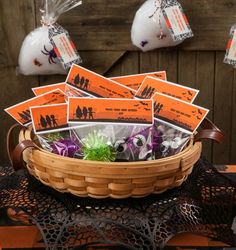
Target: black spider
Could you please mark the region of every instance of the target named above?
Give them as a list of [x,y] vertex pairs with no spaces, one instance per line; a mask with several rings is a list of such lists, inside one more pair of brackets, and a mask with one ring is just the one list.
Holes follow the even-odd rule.
[[141,41],[141,44],[139,44],[143,47],[145,47],[148,43],[148,41],[144,40],[146,41]]
[[57,58],[57,56],[55,50],[53,49],[49,51],[47,50],[45,44],[44,46],[44,52],[42,49],[41,51],[43,54],[49,56],[48,59],[48,61],[51,65],[52,63],[56,64],[56,62],[52,59]]

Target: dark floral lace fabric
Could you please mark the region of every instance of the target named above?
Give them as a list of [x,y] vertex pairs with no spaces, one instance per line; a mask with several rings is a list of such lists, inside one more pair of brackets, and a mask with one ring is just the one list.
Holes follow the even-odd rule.
[[51,250],[62,249],[78,249],[82,246],[99,243],[109,244],[136,250],[142,249],[151,250],[163,248],[169,240],[177,234],[183,232],[189,232],[198,234],[222,241],[232,246],[236,246],[236,234],[234,222],[236,215],[236,184],[217,172],[212,165],[202,158],[196,165],[188,179],[182,186],[159,195],[153,195],[140,199],[132,199],[116,200],[110,199],[100,200],[76,197],[68,194],[63,194],[45,186],[28,174],[26,170],[15,172],[9,167],[0,167],[0,207],[21,209],[28,215],[30,219],[39,229],[42,235],[46,248]]

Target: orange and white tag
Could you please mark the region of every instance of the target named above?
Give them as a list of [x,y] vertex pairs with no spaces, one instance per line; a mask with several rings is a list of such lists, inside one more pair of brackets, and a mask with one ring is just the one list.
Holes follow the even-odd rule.
[[146,76],[150,76],[156,78],[162,79],[163,80],[167,80],[166,71],[156,71],[158,72],[153,72],[141,74],[131,75],[122,76],[114,77],[110,78],[110,79],[128,87],[133,89],[137,91],[141,85]]
[[174,41],[184,40],[185,39],[193,36],[193,33],[190,26],[186,16],[180,3],[176,0],[171,0],[173,1],[167,1],[163,3],[163,7],[162,11],[168,28]]
[[[56,23],[53,25],[49,26],[49,30],[48,33],[50,41],[54,49],[50,52],[50,56],[48,60],[50,64],[53,63],[56,58],[62,63],[63,67],[68,71],[73,63],[78,64],[82,62],[81,58],[79,55],[74,43],[73,42],[70,37],[68,31],[66,31],[63,27]],[[79,2],[82,3],[82,1]]]
[[135,93],[132,89],[122,85],[102,76],[82,67],[74,64],[71,68],[71,69],[66,80],[67,83],[72,86],[75,87],[81,91],[86,93],[94,97],[107,98],[128,98],[132,99]]
[[65,88],[66,84],[64,83],[55,83],[57,84],[52,84],[38,87],[32,88],[33,93],[34,91],[35,96],[38,96],[54,90],[59,89],[63,92],[65,93]]
[[39,87],[33,88],[32,89],[32,90],[36,96],[38,96],[54,90],[56,89],[60,89],[61,91],[65,93],[65,99],[67,100],[68,97],[85,97],[90,95],[83,93],[79,90],[72,86],[65,83],[59,83],[57,84],[53,84]]
[[235,33],[236,29],[236,25],[235,25],[231,28],[230,33],[230,38],[227,45],[226,52],[224,60],[224,63],[230,64],[234,66],[235,68],[236,64],[236,31]]
[[160,120],[183,131],[187,133],[194,133],[208,113],[209,110],[196,105],[191,104],[169,96],[157,93],[151,98],[153,99],[154,115],[155,119]]
[[61,104],[50,105],[31,107],[30,110],[32,119],[32,123],[35,134],[41,134],[45,133],[58,132],[71,129],[78,127],[79,126],[70,126],[67,122],[67,105],[68,104],[65,103]]
[[17,122],[24,126],[26,126],[30,124],[32,120],[31,121],[30,107],[35,106],[39,106],[52,104],[65,103],[65,94],[59,89],[48,92],[48,93],[32,98],[28,100],[15,105],[4,110],[8,113],[8,114],[14,118]]
[[153,125],[153,104],[152,100],[146,100],[124,99],[119,99],[97,98],[69,98],[68,107],[68,123],[105,123],[124,124],[147,125]]
[[157,92],[174,97],[175,98],[191,103],[192,103],[200,91],[198,90],[170,82],[147,76],[149,77],[146,77],[136,94],[135,97],[145,99],[153,98],[151,97]]

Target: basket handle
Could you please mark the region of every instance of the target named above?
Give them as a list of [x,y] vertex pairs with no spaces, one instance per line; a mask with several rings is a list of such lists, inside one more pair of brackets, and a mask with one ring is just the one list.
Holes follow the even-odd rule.
[[30,140],[25,140],[20,143],[16,146],[14,144],[14,139],[13,141],[14,135],[14,131],[20,128],[27,129],[18,124],[15,124],[9,128],[7,135],[7,149],[8,157],[12,166],[16,170],[23,168],[24,168],[23,160],[22,159],[22,155],[25,150],[29,148],[35,148],[35,147],[34,143]]
[[198,141],[205,139],[210,139],[215,141],[219,143],[222,143],[224,139],[224,134],[212,121],[207,118],[205,118],[202,123],[201,126],[202,130],[201,130],[195,135],[194,140],[195,142]]

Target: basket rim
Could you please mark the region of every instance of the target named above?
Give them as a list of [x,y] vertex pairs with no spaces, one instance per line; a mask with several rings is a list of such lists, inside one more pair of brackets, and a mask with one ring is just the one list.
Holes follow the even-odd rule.
[[[48,157],[49,156],[53,157],[56,160],[65,159],[72,163],[81,163],[86,165],[87,164],[93,164],[99,166],[107,167],[111,168],[111,166],[123,168],[130,167],[137,167],[135,168],[145,165],[147,165],[147,161],[124,162],[107,162],[84,160],[73,158],[58,155],[48,151],[38,146],[32,138],[34,136],[32,126],[30,126],[26,129],[22,129],[19,134],[19,142],[24,141],[21,139],[27,140],[31,140],[36,148],[32,150],[38,150],[39,151],[41,155],[42,154]],[[181,157],[185,155],[189,151],[190,151],[195,144],[201,144],[201,142],[199,141],[194,143],[194,136],[191,136],[191,139],[187,146],[184,150],[179,153],[175,155],[159,159],[148,161],[148,167],[150,167],[150,165],[156,165],[156,163],[167,163],[165,162],[171,160],[173,161],[178,159],[181,160]]]

